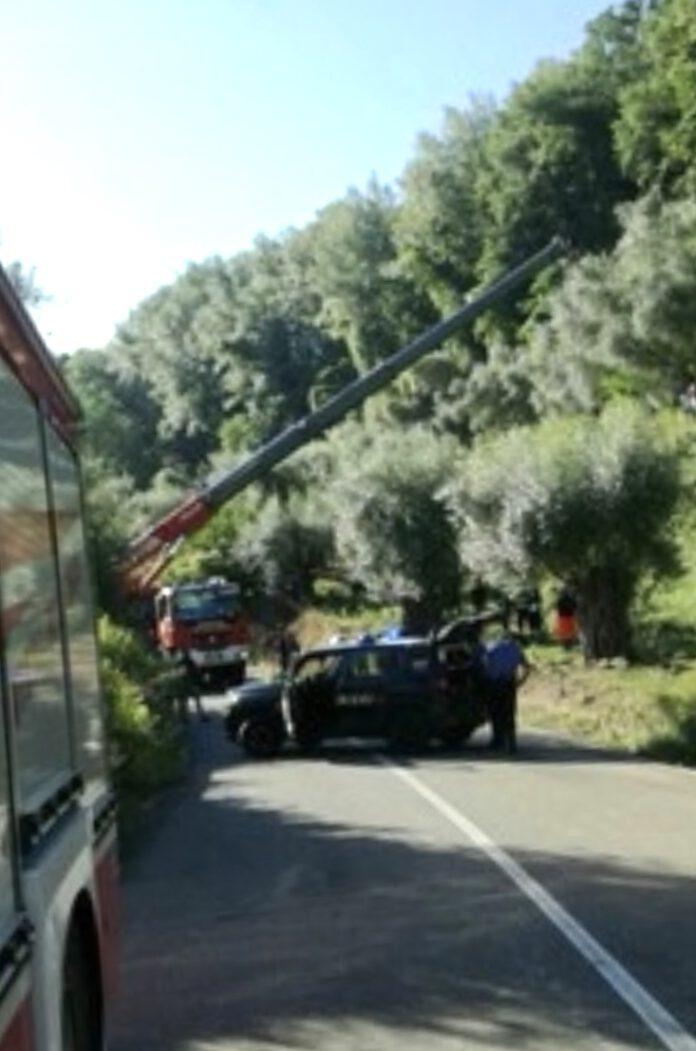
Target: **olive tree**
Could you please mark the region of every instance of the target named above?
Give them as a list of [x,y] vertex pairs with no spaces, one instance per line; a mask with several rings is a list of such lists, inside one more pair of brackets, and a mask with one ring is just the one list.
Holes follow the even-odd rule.
[[626,654],[630,644],[630,607],[640,575],[649,570],[666,572],[674,567],[676,555],[670,522],[679,496],[679,449],[659,419],[628,403],[616,402],[597,417],[569,417],[511,431],[500,437],[479,442],[456,482],[447,492],[459,525],[462,559],[477,573],[494,582],[523,579],[541,570],[572,583],[576,590],[587,657],[592,659]]
[[333,562],[334,552],[333,531],[327,513],[316,503],[297,496],[285,502],[271,496],[263,505],[257,517],[249,521],[235,547],[236,556],[246,563],[249,570],[257,573],[267,593],[291,606],[301,603],[311,597],[315,578],[328,570]]
[[364,587],[370,596],[380,601],[401,603],[407,627],[418,629],[435,623],[457,607],[461,574],[454,526],[439,490],[451,475],[456,446],[450,439],[438,438],[425,426],[397,430],[366,432],[358,445],[349,443],[339,465],[330,494],[334,507],[337,548],[346,576]]

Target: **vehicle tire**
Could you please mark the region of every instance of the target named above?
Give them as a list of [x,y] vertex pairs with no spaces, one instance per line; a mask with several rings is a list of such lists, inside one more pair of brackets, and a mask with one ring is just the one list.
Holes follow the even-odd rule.
[[62,1051],[103,1051],[103,1034],[101,992],[96,981],[93,956],[87,936],[81,924],[73,922],[68,936],[63,967],[63,986],[61,1011]]
[[281,743],[281,737],[278,731],[270,721],[262,719],[249,719],[242,724],[238,732],[237,741],[249,757],[259,759],[265,759],[274,757],[280,749]]

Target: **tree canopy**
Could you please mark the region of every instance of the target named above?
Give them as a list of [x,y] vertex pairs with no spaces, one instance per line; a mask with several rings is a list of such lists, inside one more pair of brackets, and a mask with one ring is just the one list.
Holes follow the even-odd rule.
[[[226,508],[206,529],[178,565],[244,576],[253,587],[308,598],[318,573],[334,574],[378,600],[399,601],[433,620],[457,607],[468,568],[490,577],[575,576],[588,622],[595,623],[609,580],[622,599],[604,618],[614,624],[613,642],[592,627],[597,652],[627,644],[629,603],[638,577],[669,551],[669,516],[679,484],[674,460],[655,421],[696,377],[696,181],[696,21],[693,0],[625,0],[590,23],[581,47],[565,61],[544,61],[503,100],[475,99],[446,110],[441,131],[423,134],[396,187],[372,181],[325,206],[306,227],[259,239],[247,253],[191,264],[177,280],[134,308],[108,347],[74,353],[65,366],[85,410],[85,456],[95,487],[95,527],[112,553],[125,533],[314,408],[493,278],[559,233],[568,240],[570,256],[420,363],[327,438],[316,441],[248,495],[239,514]],[[621,552],[607,546],[613,531],[626,531]],[[602,580],[593,593],[588,572]]]

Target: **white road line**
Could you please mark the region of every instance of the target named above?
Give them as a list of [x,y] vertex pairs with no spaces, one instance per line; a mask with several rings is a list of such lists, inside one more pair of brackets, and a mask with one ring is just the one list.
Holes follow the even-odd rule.
[[381,763],[431,805],[508,876],[526,897],[536,906],[639,1017],[669,1051],[696,1051],[696,1041],[658,1001],[536,880],[502,848],[492,841],[487,834],[413,774],[385,758],[381,758]]

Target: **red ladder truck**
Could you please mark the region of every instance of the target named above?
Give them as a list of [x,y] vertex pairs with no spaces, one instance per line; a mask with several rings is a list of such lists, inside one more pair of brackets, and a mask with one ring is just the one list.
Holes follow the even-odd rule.
[[76,449],[79,408],[4,272],[0,269],[0,709],[0,1051],[101,1051],[104,1039],[104,1006],[114,986],[118,905],[114,799],[108,781],[105,731],[101,706],[89,569],[86,553],[80,469]]
[[163,586],[154,597],[155,626],[159,647],[167,654],[175,658],[180,656],[187,661],[189,674],[194,675],[200,690],[209,686],[223,688],[241,684],[245,679],[248,646],[250,641],[250,624],[241,607],[240,590],[238,585],[219,578],[211,578],[207,580]]
[[[157,581],[184,540],[204,526],[219,508],[238,493],[264,476],[298,449],[324,433],[406,369],[415,364],[452,334],[473,320],[564,252],[564,243],[556,237],[544,248],[510,271],[448,318],[436,324],[347,386],[318,409],[289,427],[260,448],[198,490],[188,494],[182,502],[131,542],[121,566],[121,577],[124,591],[132,597],[151,602]],[[155,609],[156,632],[161,646],[167,630],[163,623],[162,609]]]

